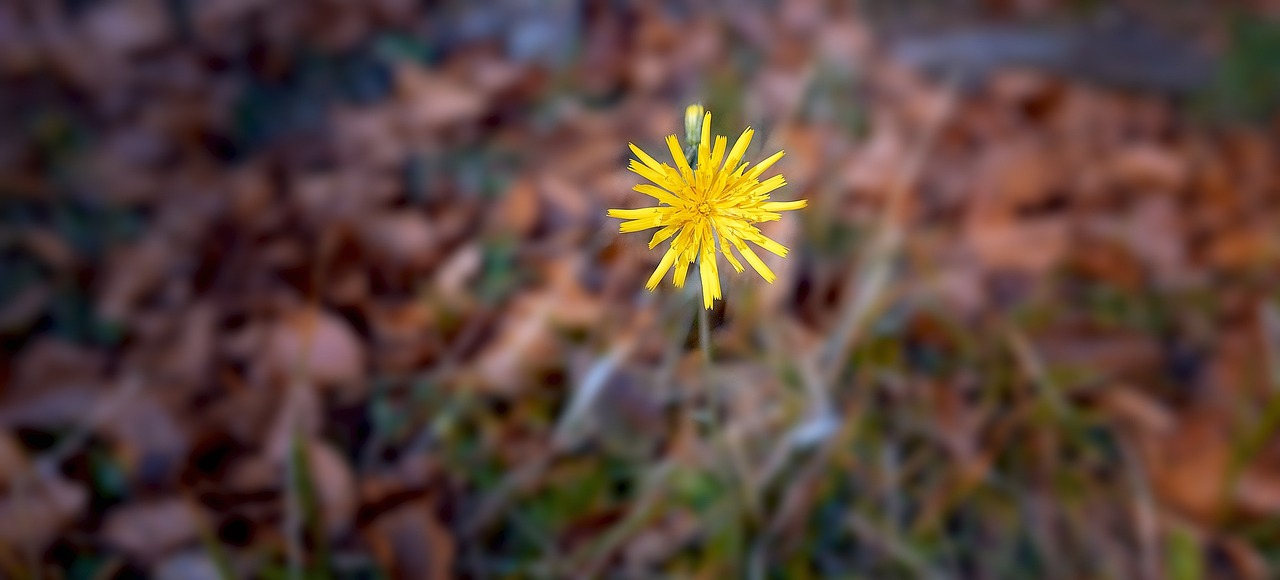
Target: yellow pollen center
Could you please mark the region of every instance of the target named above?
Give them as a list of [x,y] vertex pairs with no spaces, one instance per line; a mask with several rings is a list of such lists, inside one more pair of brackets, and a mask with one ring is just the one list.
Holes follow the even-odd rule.
[[696,208],[698,213],[704,216],[708,216],[712,213],[712,208],[710,204],[706,202],[700,202]]

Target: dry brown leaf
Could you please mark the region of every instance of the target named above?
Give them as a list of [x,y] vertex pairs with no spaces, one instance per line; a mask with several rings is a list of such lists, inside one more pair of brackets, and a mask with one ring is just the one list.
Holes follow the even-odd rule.
[[527,236],[533,229],[538,222],[540,201],[533,183],[527,179],[521,179],[514,182],[508,189],[506,194],[499,203],[493,215],[496,228],[504,233],[522,238]]
[[63,384],[61,385],[47,385],[41,390],[16,398],[6,400],[4,406],[0,408],[0,427],[24,427],[57,428],[84,423],[90,418],[105,396],[104,390],[97,385]]
[[59,236],[50,230],[41,228],[25,229],[19,236],[21,243],[24,247],[42,261],[47,267],[56,272],[70,272],[80,263],[76,253],[67,240]]
[[161,44],[172,36],[169,14],[161,0],[117,0],[110,2],[97,3],[85,16],[83,22],[84,32],[92,41],[96,49],[120,56],[126,56]]
[[33,479],[24,478],[13,483],[9,492],[0,497],[0,544],[19,547],[28,550],[41,550],[54,540],[71,521],[82,513],[88,505],[89,492],[82,484],[66,480],[55,474],[42,474]]
[[170,268],[175,262],[181,249],[159,235],[151,235],[142,241],[112,253],[108,260],[106,282],[98,293],[97,312],[106,320],[124,322],[132,318],[137,305],[149,291],[168,277]]
[[409,155],[408,143],[403,139],[394,111],[384,107],[368,107],[364,108],[342,108],[335,111],[332,121],[340,156],[350,163],[380,169],[393,169],[403,162]]
[[309,440],[319,436],[324,421],[323,405],[316,388],[311,384],[295,382],[286,389],[284,399],[278,407],[277,412],[269,432],[266,436],[263,451],[266,457],[277,462],[286,461],[295,437],[300,437]]
[[1230,270],[1246,270],[1265,263],[1276,254],[1275,245],[1270,230],[1254,226],[1247,222],[1235,224],[1218,232],[1212,239],[1207,250],[1206,258],[1212,266]]
[[391,263],[415,269],[421,268],[434,262],[438,255],[437,235],[432,224],[423,213],[413,211],[383,212],[359,220],[359,232],[364,243],[374,251],[375,255],[385,256]]
[[972,220],[966,229],[966,239],[979,258],[988,268],[1022,270],[1040,275],[1061,263],[1070,245],[1071,224],[1064,219],[1045,219],[1032,220]]
[[1144,452],[1154,491],[1160,499],[1189,516],[1205,522],[1215,522],[1223,513],[1230,496],[1226,492],[1232,457],[1232,442],[1223,422],[1208,412],[1196,412],[1192,415],[1182,417],[1174,431],[1162,434],[1146,433],[1140,436],[1140,449]]
[[207,553],[203,551],[189,551],[176,554],[157,563],[151,570],[152,576],[157,580],[222,580],[222,577],[216,565]]
[[1057,152],[1048,144],[1037,140],[1024,139],[994,144],[979,157],[975,187],[979,203],[988,211],[1010,211],[1045,202],[1063,182],[1063,173]]
[[561,212],[570,224],[584,224],[591,209],[591,203],[580,188],[556,175],[545,172],[537,181],[538,192],[548,201],[549,206]]
[[52,295],[52,291],[49,286],[43,283],[35,282],[28,284],[14,296],[0,306],[0,333],[10,333],[23,330],[29,327],[43,315]]
[[1123,187],[1162,192],[1170,192],[1180,190],[1189,182],[1191,165],[1186,157],[1174,149],[1150,143],[1132,145],[1111,153],[1107,157],[1109,174],[1115,183]]
[[126,400],[111,400],[110,412],[102,419],[102,430],[115,444],[115,455],[129,475],[143,484],[150,484],[163,479],[176,470],[187,456],[191,447],[189,426],[181,422],[168,407],[162,404],[159,396],[153,393],[141,392],[132,395]]
[[166,355],[161,364],[165,375],[182,384],[192,384],[206,377],[211,370],[215,351],[217,314],[216,308],[210,302],[198,302],[190,306],[183,315],[183,321],[178,330],[178,335],[170,348],[166,350]]
[[396,578],[431,580],[442,580],[454,578],[454,563],[457,546],[451,530],[437,518],[434,500],[427,498],[403,505],[375,519],[365,531],[364,535],[382,569]]
[[271,4],[271,0],[202,0],[191,7],[192,12],[191,16],[193,24],[202,39],[212,39],[228,33],[227,27],[232,25],[235,21],[244,17],[264,6]]
[[346,320],[330,312],[313,309],[300,309],[282,316],[275,325],[268,340],[267,357],[274,371],[285,377],[304,377],[322,388],[337,388],[349,395],[358,395],[365,390],[365,355],[363,343]]
[[406,64],[397,68],[395,76],[397,99],[400,104],[403,121],[413,130],[429,133],[446,126],[469,123],[479,118],[489,108],[485,94],[450,77],[415,66]]
[[130,503],[115,509],[107,514],[102,531],[104,538],[114,547],[133,557],[145,562],[153,562],[188,543],[195,541],[198,536],[198,523],[194,508],[187,500],[179,498]]
[[450,304],[469,304],[471,300],[471,282],[479,272],[483,258],[483,251],[477,243],[468,243],[457,250],[437,268],[434,281],[435,289],[440,297]]
[[345,458],[332,445],[318,441],[313,441],[308,444],[308,460],[312,484],[316,490],[321,515],[327,531],[331,537],[336,537],[348,530],[354,520],[359,503],[359,491],[357,487],[354,473]]
[[504,319],[496,337],[491,341],[476,363],[476,370],[484,388],[494,393],[515,394],[530,383],[529,371],[538,364],[552,360],[555,342],[548,318],[554,302],[541,295],[524,296],[512,305],[510,312]]
[[0,490],[7,490],[16,477],[27,472],[30,467],[30,461],[16,438],[8,430],[0,430]]
[[376,341],[373,353],[376,368],[392,372],[411,372],[421,367],[438,349],[438,336],[432,331],[436,320],[435,312],[420,300],[403,304],[374,306],[369,315],[371,325]]
[[347,170],[310,173],[299,177],[294,182],[290,192],[295,203],[308,217],[323,222],[332,220],[345,221],[364,214],[389,203],[402,192],[402,185],[396,177],[385,172],[358,168],[352,168]]

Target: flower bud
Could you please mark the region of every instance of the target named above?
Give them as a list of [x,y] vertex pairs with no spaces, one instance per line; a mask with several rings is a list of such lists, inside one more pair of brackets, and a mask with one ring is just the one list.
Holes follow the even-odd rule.
[[699,143],[701,135],[701,129],[704,117],[705,109],[701,104],[692,104],[686,108],[684,125],[685,123],[686,143],[689,146],[695,146]]

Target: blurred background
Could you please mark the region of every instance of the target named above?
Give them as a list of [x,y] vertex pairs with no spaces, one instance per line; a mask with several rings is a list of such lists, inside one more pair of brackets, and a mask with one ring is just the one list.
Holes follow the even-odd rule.
[[[416,1],[412,0],[7,0],[0,5],[0,578],[342,578],[1276,578],[1280,571],[1280,2],[1017,0],[650,2],[619,0]],[[709,316],[710,361],[700,351],[697,288],[642,288],[661,255],[643,234],[621,235],[604,209],[648,206],[627,166],[629,141],[667,161],[662,137],[679,133],[686,104],[706,105],[719,135],[758,129],[748,160],[787,150],[775,170],[789,182],[773,199],[810,201],[764,231],[790,248],[774,284],[721,267],[726,296]]]

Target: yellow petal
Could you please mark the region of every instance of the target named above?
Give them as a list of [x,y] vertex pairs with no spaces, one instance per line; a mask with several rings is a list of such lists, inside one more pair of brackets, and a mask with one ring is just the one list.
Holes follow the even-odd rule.
[[715,297],[715,292],[716,278],[708,261],[704,260],[700,260],[699,265],[704,308],[708,310],[712,308]]
[[764,249],[773,253],[781,257],[785,257],[789,251],[786,247],[762,234],[757,233],[747,239],[755,243]]
[[703,239],[699,259],[699,266],[702,288],[704,308],[711,309],[715,298],[720,298],[721,294],[716,257],[713,241],[707,231],[707,236]]
[[662,225],[660,216],[653,216],[640,219],[636,219],[631,221],[622,222],[619,229],[621,233],[631,233],[653,228],[658,227]]
[[653,291],[674,262],[679,252],[673,244],[664,255],[659,264],[646,283],[646,289]]
[[743,243],[736,246],[746,260],[767,282],[771,283],[776,280],[776,276],[772,271],[747,244]]
[[701,130],[701,136],[699,144],[698,159],[699,167],[708,166],[710,147],[711,149],[711,114],[709,111],[704,114],[704,121]]
[[690,227],[686,227],[681,230],[679,235],[672,241],[672,246],[680,252],[676,262],[673,283],[678,287],[683,287],[688,271],[688,266],[693,260],[694,253],[696,250],[696,241],[694,238],[694,228]]
[[795,200],[797,201],[781,202],[772,202],[764,203],[761,207],[764,211],[775,212],[798,210],[807,207],[807,200]]
[[679,232],[681,226],[673,225],[668,225],[654,234],[648,245],[649,249],[652,249],[662,242]]
[[689,184],[693,184],[693,171],[684,155],[676,135],[669,135],[666,139],[667,144],[684,181]]
[[752,139],[754,132],[752,128],[747,128],[738,139],[730,151],[724,165],[726,169],[731,170],[736,169]]
[[628,209],[611,209],[607,210],[607,215],[611,217],[631,220],[651,217],[660,214],[660,208],[656,207],[646,207],[648,208]]
[[740,273],[745,270],[739,260],[734,255],[731,250],[731,246],[725,236],[722,235],[720,240],[721,246],[721,252],[723,253],[727,260],[735,270],[735,272]]
[[724,136],[716,136],[714,145],[709,162],[709,167],[719,174],[724,157],[725,150],[727,146],[727,138]]
[[774,175],[751,189],[750,194],[754,196],[764,196],[786,184],[785,178],[781,175]]
[[669,174],[665,171],[657,171],[633,160],[628,169],[669,191],[676,191],[680,189],[681,185],[678,176]]
[[678,196],[668,191],[656,186],[647,184],[638,184],[631,189],[654,198],[663,203],[673,206],[679,205],[681,202]]
[[765,171],[780,159],[784,155],[785,151],[780,151],[767,158],[748,171],[744,176],[748,179],[756,179]]
[[685,260],[681,258],[676,268],[673,280],[674,285],[679,288],[682,288],[685,282],[687,276],[689,261]]
[[661,171],[661,164],[638,147],[633,143],[628,143],[631,150],[643,164],[656,171]]

